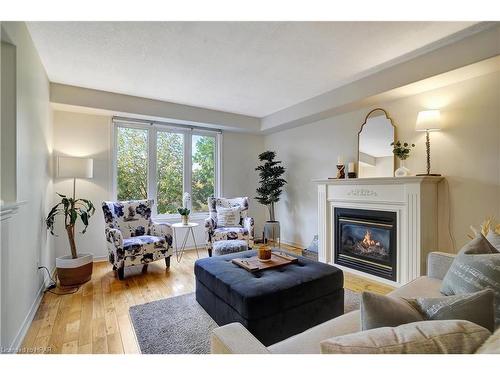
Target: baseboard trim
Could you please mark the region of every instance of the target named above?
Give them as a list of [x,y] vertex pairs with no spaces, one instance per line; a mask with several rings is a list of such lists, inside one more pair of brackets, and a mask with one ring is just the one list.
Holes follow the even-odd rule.
[[[39,307],[43,297],[45,288],[49,285],[49,279],[45,275],[43,281],[31,306],[29,311],[13,341],[9,347],[12,351],[12,353],[17,353],[21,349],[21,345],[33,321],[35,315]],[[52,277],[54,277],[56,269],[55,270],[55,266],[51,272]]]
[[281,240],[281,243],[289,246],[301,249],[304,249],[308,247],[303,244],[299,243],[285,240]]

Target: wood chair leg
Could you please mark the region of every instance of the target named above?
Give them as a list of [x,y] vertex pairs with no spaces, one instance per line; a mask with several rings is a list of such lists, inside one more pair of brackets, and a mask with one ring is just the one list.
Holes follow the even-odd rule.
[[124,271],[125,267],[123,265],[122,267],[117,269],[117,272],[119,280],[124,280]]
[[170,260],[171,256],[169,256],[165,258],[166,269],[167,268],[171,267],[170,266]]

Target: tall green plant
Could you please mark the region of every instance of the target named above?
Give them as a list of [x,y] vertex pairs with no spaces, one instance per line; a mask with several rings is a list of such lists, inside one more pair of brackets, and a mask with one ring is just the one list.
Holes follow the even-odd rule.
[[260,187],[256,189],[258,196],[254,198],[260,203],[268,207],[270,217],[270,221],[275,221],[275,217],[274,204],[278,202],[282,193],[282,187],[288,182],[281,177],[285,172],[285,168],[280,165],[282,161],[275,161],[276,153],[272,151],[265,151],[259,155],[259,160],[264,163],[260,165],[254,170],[258,170],[260,179],[259,181]]
[[84,225],[83,233],[85,233],[89,222],[89,218],[95,213],[95,208],[92,202],[86,199],[76,199],[57,193],[62,198],[60,202],[53,207],[45,220],[47,228],[53,236],[55,235],[54,230],[55,218],[59,215],[63,215],[65,227],[70,245],[72,258],[77,259],[77,253],[75,239],[75,226],[79,217]]

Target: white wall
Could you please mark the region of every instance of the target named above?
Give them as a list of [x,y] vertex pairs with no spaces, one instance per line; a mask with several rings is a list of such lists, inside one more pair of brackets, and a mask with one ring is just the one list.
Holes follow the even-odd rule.
[[[101,209],[101,202],[105,200],[112,200],[111,143],[111,117],[84,113],[54,111],[54,154],[94,158],[94,178],[87,180],[77,180],[77,196],[90,199],[96,206],[96,214],[92,217],[86,235],[77,234],[77,244],[79,252],[90,252],[99,258],[107,258],[107,252],[104,234],[104,221]],[[224,132],[222,140],[223,194],[228,197],[237,196],[248,196],[253,199],[257,182],[257,175],[254,169],[258,162],[257,155],[263,151],[264,137],[248,134]],[[67,241],[61,220],[59,220],[56,228],[59,235],[56,239],[56,252],[58,256],[68,254],[69,250]],[[249,214],[256,219],[257,227],[256,236],[262,231],[262,225],[264,210],[259,204],[251,199]],[[65,194],[71,194],[72,188],[72,179],[55,179],[54,186],[55,191]],[[205,241],[204,218],[191,219],[201,225],[195,229],[196,240],[198,245],[203,245]],[[179,233],[179,246],[185,232],[181,229]],[[193,243],[191,239],[186,246],[193,247]],[[173,223],[180,220],[169,220]]]
[[[500,219],[500,114],[499,97],[500,73],[497,72],[395,101],[377,103],[378,107],[386,109],[396,125],[397,139],[416,143],[416,148],[406,164],[413,174],[425,172],[425,134],[414,131],[418,111],[431,108],[441,108],[443,131],[431,134],[431,154],[433,171],[444,175],[449,185],[449,207],[446,183],[440,186],[440,231],[439,245],[441,250],[456,251],[466,242],[470,224],[478,225],[487,215],[495,215]],[[330,118],[292,129],[265,136],[265,148],[274,149],[287,168],[288,183],[283,199],[278,205],[277,216],[282,223],[283,239],[306,247],[317,232],[317,201],[316,188],[311,179],[335,176],[335,163],[338,155],[343,155],[345,163],[357,160],[357,132],[371,107]],[[455,247],[448,233],[447,219],[448,213],[447,206],[451,211],[451,231],[456,243]]]
[[[89,157],[94,159],[94,173],[92,179],[76,179],[76,197],[90,199],[96,207],[96,213],[90,220],[90,224],[85,234],[76,234],[77,249],[81,253],[92,253],[98,257],[107,255],[104,232],[104,220],[101,208],[101,201],[112,200],[111,185],[111,117],[96,115],[54,111],[54,163],[57,156]],[[58,236],[55,241],[57,257],[69,254],[69,246],[62,219],[58,218],[56,225],[56,232]],[[72,195],[73,179],[61,179],[54,177],[54,191],[66,195]],[[81,231],[82,225],[77,228]]]
[[20,22],[2,22],[2,38],[8,38],[10,42],[16,46],[17,54],[17,138],[17,200],[25,202],[10,222],[10,229],[1,232],[7,235],[9,242],[3,237],[1,241],[2,273],[2,305],[6,304],[5,314],[2,318],[2,348],[17,347],[22,339],[37,308],[43,286],[44,274],[36,269],[39,263],[52,270],[54,266],[54,255],[52,241],[45,228],[44,218],[49,209],[53,198],[50,165],[49,161],[52,151],[52,137],[51,112],[49,104],[49,84],[46,74],[24,23]]

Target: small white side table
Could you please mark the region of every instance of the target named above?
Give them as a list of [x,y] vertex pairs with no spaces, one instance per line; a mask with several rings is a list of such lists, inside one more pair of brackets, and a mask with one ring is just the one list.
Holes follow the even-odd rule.
[[[186,247],[187,242],[190,233],[191,233],[194,244],[196,251],[198,259],[199,255],[193,228],[199,226],[199,224],[190,222],[186,225],[182,223],[176,223],[172,224],[173,231],[175,242],[175,249],[176,257],[178,264],[181,260]],[[176,230],[181,228],[187,229],[180,250],[177,243],[177,234]]]

